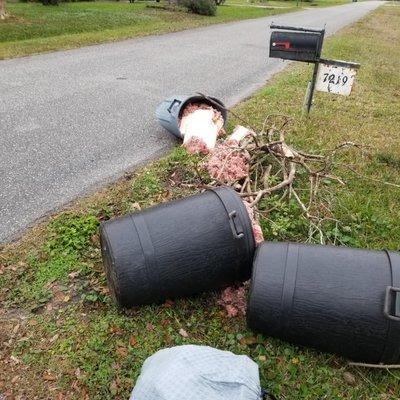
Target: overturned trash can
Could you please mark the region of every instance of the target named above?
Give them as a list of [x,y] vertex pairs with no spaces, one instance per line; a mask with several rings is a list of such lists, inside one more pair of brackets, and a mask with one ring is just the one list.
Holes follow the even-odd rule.
[[225,125],[227,120],[227,112],[223,103],[219,100],[213,97],[208,97],[213,101],[211,101],[204,97],[199,95],[194,95],[190,96],[186,95],[179,95],[172,97],[165,100],[157,107],[156,116],[162,126],[172,134],[181,139],[184,139],[180,129],[180,121],[183,112],[188,105],[205,104],[212,107],[221,113]]
[[320,350],[337,353],[356,361],[375,363],[395,364],[400,363],[400,253],[385,251],[372,251],[331,246],[309,245],[290,243],[270,243],[264,242],[258,249],[255,256],[247,313],[248,324],[251,329],[297,344],[316,348]]
[[168,299],[190,295],[227,286],[233,283],[250,279],[255,243],[249,216],[242,201],[235,191],[226,187],[219,187],[190,197],[159,205],[103,223],[100,228],[100,237],[103,262],[111,295],[119,305],[127,307],[164,301]]

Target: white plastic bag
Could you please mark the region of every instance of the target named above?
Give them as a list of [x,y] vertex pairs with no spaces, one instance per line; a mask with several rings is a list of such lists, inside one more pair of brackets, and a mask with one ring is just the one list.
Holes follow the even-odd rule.
[[262,395],[259,378],[258,365],[248,357],[244,355],[239,355],[205,346],[186,345],[161,350],[150,357],[144,362],[140,375],[133,390],[130,400],[260,400]]

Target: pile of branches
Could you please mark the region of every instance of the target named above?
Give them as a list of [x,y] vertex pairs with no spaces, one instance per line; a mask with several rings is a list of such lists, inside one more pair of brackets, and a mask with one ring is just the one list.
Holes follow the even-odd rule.
[[[260,215],[267,217],[273,209],[266,209],[263,200],[269,196],[279,194],[280,201],[293,199],[300,209],[309,226],[309,241],[317,241],[323,244],[327,241],[323,229],[327,221],[337,226],[341,223],[334,216],[328,199],[319,197],[322,182],[333,181],[342,186],[346,185],[345,180],[333,171],[348,170],[359,175],[354,165],[341,163],[336,160],[337,153],[345,149],[354,148],[360,152],[363,158],[368,155],[366,146],[349,141],[342,142],[320,154],[308,153],[290,146],[286,141],[286,131],[292,119],[284,115],[267,115],[260,131],[250,127],[246,136],[239,141],[219,141],[215,150],[204,159],[193,166],[196,173],[196,186],[200,189],[224,185],[234,188],[251,209],[257,220]],[[219,158],[217,173],[212,169],[215,157]],[[231,111],[227,109],[242,123],[249,125]],[[205,177],[204,170],[211,177],[211,181]],[[203,95],[210,103],[214,102],[211,98]],[[400,186],[386,182],[381,182],[388,185]]]

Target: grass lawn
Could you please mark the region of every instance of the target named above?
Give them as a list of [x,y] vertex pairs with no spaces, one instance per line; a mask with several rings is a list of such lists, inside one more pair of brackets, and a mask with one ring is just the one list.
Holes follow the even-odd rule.
[[[156,2],[140,2],[132,4],[124,2],[90,2],[62,3],[56,7],[50,6],[46,7],[38,3],[9,3],[7,8],[13,17],[5,21],[0,21],[0,59],[10,58],[48,51],[73,48],[91,44],[117,40],[153,34],[158,34],[212,24],[251,18],[255,18],[297,10],[295,1],[281,2],[271,2],[271,6],[282,5],[286,8],[260,8],[250,5],[240,0],[241,7],[235,4],[228,4],[218,7],[216,16],[210,17],[192,14],[182,11],[171,11],[160,8],[149,8],[148,5],[155,6]],[[326,3],[330,5],[343,2],[343,0],[316,0],[318,6]],[[311,3],[302,3],[306,5]]]
[[[0,396],[33,399],[126,399],[146,357],[163,347],[188,343],[205,344],[251,356],[260,366],[262,384],[281,399],[352,399],[379,400],[398,399],[400,392],[400,371],[368,370],[352,367],[342,358],[295,346],[248,331],[243,317],[228,318],[216,302],[217,294],[176,301],[171,304],[148,306],[130,310],[120,310],[111,301],[107,293],[99,249],[97,228],[99,221],[188,194],[190,189],[170,183],[170,176],[178,170],[183,179],[191,176],[190,167],[192,160],[182,148],[176,148],[166,157],[139,171],[125,175],[119,182],[74,204],[31,230],[20,240],[3,248],[0,257]],[[278,111],[295,117],[287,141],[307,151],[325,149],[346,139],[371,145],[370,156],[362,157],[354,151],[342,154],[342,161],[354,163],[358,171],[368,178],[362,179],[350,172],[345,172],[346,188],[327,181],[321,191],[332,205],[335,215],[342,223],[338,226],[326,227],[332,241],[361,247],[398,249],[400,240],[400,189],[371,180],[376,179],[400,183],[400,118],[398,107],[400,96],[400,7],[385,6],[326,41],[324,56],[361,62],[362,66],[357,76],[354,91],[348,98],[317,92],[315,106],[309,119],[301,118],[300,111],[306,83],[311,73],[311,66],[300,64],[293,65],[252,98],[236,107],[235,111],[259,128],[266,114]],[[307,226],[294,204],[281,203],[274,197],[269,200],[277,207],[262,223],[265,239],[305,241],[308,237]],[[189,339],[178,335],[181,327],[189,333]]]

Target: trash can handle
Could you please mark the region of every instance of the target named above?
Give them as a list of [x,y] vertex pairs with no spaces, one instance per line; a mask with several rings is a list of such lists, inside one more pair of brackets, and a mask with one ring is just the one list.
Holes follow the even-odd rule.
[[177,99],[174,99],[170,105],[167,110],[168,110],[168,111],[170,114],[173,108],[177,103],[179,105],[183,102]]
[[237,215],[236,210],[234,210],[228,214],[229,219],[232,232],[234,237],[238,239],[240,239],[243,237],[244,237],[243,229],[239,221],[237,221]]
[[[387,286],[386,289],[384,307],[384,314],[388,319],[399,322],[400,320],[400,288],[395,287],[391,286]],[[394,310],[395,315],[391,315],[392,305],[392,291],[395,295],[395,312]]]

